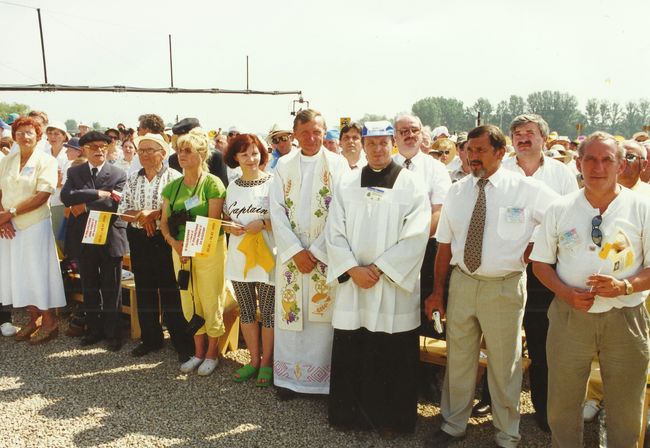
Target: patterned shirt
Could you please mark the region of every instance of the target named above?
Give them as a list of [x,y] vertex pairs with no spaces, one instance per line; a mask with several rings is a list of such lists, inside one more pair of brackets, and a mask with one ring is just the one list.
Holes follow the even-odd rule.
[[[150,182],[142,169],[130,175],[125,186],[118,210],[118,213],[124,213],[128,210],[161,210],[163,204],[162,191],[165,186],[174,180],[182,176],[179,172],[164,166],[162,168]],[[139,223],[135,222],[129,224],[136,228],[143,228]],[[156,224],[159,229],[159,219]]]

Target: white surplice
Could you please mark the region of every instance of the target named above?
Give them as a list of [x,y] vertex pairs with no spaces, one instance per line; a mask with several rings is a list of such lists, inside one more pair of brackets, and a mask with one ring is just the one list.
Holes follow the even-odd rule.
[[360,187],[362,170],[356,170],[345,175],[336,189],[326,229],[328,258],[330,265],[328,272],[328,282],[337,282],[337,278],[353,267],[374,264],[384,273],[373,287],[362,290],[351,278],[338,285],[332,324],[335,329],[354,330],[362,327],[374,332],[396,333],[413,330],[420,325],[419,273],[427,244],[431,213],[426,191],[412,172],[402,168],[392,189],[376,187]]
[[[309,233],[312,212],[311,203],[315,158],[322,154],[326,157],[333,187],[337,184],[342,174],[348,171],[347,160],[322,148],[316,156],[306,157],[299,151],[293,151],[281,158],[276,166],[275,175],[271,188],[270,201],[272,226],[277,248],[276,277],[283,274],[285,265],[301,250],[307,249],[323,263],[328,264],[326,252],[324,232],[315,238],[310,238]],[[301,331],[291,331],[280,329],[276,322],[274,345],[274,385],[302,393],[323,394],[329,393],[329,383],[333,329],[330,322],[313,322],[304,317]],[[292,164],[295,157],[300,158],[301,193],[300,200],[296,205],[296,228],[293,230],[287,214],[284,191],[287,181],[286,165]],[[303,310],[309,309],[309,292],[310,274],[298,274],[297,282],[301,285]],[[282,300],[280,289],[276,285],[276,301]]]

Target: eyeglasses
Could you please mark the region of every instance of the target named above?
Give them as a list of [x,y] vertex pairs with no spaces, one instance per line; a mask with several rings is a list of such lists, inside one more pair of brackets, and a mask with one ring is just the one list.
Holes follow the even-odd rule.
[[177,151],[178,154],[183,154],[181,153],[190,154],[194,152],[196,152],[190,147],[185,147],[183,148],[178,148]]
[[230,132],[226,135],[229,137],[232,137],[240,135],[238,132]]
[[416,135],[420,133],[421,131],[421,129],[414,127],[410,127],[412,128],[408,128],[400,129],[398,130],[399,134],[404,137],[409,135],[410,134]]
[[82,146],[87,150],[94,151],[96,150],[107,151],[108,147],[106,144],[94,145],[89,144]]
[[644,160],[646,159],[635,154],[629,153],[628,152],[625,156],[625,159],[629,162],[633,162],[637,159]]
[[592,227],[591,236],[593,243],[600,247],[601,247],[603,235],[599,227],[602,223],[602,215],[598,215],[593,218],[591,223]]
[[138,154],[145,154],[150,155],[158,151],[160,151],[160,149],[156,148],[138,148],[137,150]]
[[32,137],[36,136],[36,132],[34,131],[17,131],[16,134],[16,136],[21,137]]
[[119,137],[115,136],[108,135],[110,136],[108,136],[112,141],[116,141],[119,140]]
[[443,154],[446,155],[450,154],[450,151],[448,150],[444,151],[438,150],[433,150],[429,152],[429,154],[433,153],[441,155]]
[[289,136],[287,135],[281,135],[283,136],[274,137],[273,136],[271,140],[273,144],[277,144],[281,142],[285,142],[289,140]]

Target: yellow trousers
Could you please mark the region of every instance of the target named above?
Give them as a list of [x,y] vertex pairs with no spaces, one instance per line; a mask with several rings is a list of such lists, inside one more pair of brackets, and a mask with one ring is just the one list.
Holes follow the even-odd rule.
[[[185,319],[188,321],[192,318],[195,305],[195,313],[205,319],[205,324],[197,331],[196,335],[206,334],[210,337],[219,337],[225,333],[223,315],[226,299],[225,278],[226,246],[225,235],[219,235],[216,253],[206,258],[192,258],[191,267],[191,278],[188,289],[180,291],[182,308]],[[177,276],[181,268],[190,270],[190,262],[181,265],[179,255],[172,250],[174,267]]]

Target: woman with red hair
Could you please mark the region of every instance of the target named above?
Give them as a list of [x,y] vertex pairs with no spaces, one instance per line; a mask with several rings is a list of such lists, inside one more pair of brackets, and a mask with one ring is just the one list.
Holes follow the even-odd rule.
[[[58,336],[58,323],[52,308],[62,307],[66,304],[62,280],[51,223],[51,215],[49,201],[51,194],[55,192],[58,179],[58,166],[55,158],[35,148],[41,137],[42,131],[36,120],[30,117],[20,117],[12,123],[12,136],[21,149],[0,160],[0,299],[3,305],[11,305],[15,308],[27,307],[31,320],[14,336],[17,341],[29,341],[33,344],[43,343]],[[38,317],[42,317],[42,323],[38,324]]]

